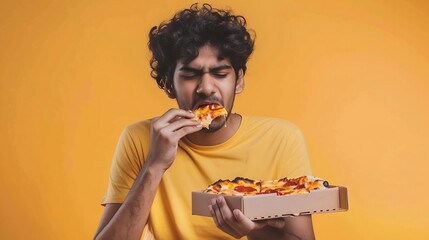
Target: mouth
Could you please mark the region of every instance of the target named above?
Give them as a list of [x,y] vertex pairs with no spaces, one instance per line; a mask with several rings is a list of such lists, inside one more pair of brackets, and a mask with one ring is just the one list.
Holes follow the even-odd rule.
[[201,107],[209,106],[209,108],[213,110],[216,109],[224,107],[219,103],[217,102],[211,102],[203,101],[205,102],[201,102],[196,105],[194,109],[203,108]]

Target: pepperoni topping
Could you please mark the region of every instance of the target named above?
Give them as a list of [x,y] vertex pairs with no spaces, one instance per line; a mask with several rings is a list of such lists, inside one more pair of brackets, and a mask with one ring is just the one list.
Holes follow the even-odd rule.
[[213,187],[214,190],[218,192],[220,192],[221,188],[221,186],[217,184],[214,184]]
[[255,188],[247,186],[236,186],[234,189],[235,191],[244,193],[255,192],[256,190]]
[[285,187],[290,186],[292,186],[299,185],[295,182],[291,181],[287,181],[283,186]]

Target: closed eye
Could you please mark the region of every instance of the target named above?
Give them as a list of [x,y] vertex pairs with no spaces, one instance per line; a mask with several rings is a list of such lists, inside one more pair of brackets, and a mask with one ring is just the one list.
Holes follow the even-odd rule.
[[198,77],[200,75],[196,74],[184,74],[180,75],[180,77],[186,80],[192,80]]
[[227,73],[213,73],[213,76],[219,78],[224,78],[229,74]]

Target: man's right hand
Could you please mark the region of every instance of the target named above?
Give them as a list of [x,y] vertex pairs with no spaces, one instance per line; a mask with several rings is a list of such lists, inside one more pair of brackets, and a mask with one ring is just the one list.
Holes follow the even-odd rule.
[[150,166],[163,171],[167,170],[171,165],[176,157],[178,144],[180,139],[188,134],[196,132],[202,129],[202,124],[191,119],[195,116],[192,112],[180,109],[171,109],[162,115],[162,116],[152,119],[150,133],[150,148],[147,159]]
[[97,239],[140,239],[150,211],[156,191],[163,174],[171,165],[176,157],[178,144],[179,140],[188,134],[199,131],[202,127],[198,121],[191,120],[194,116],[193,112],[179,109],[170,109],[163,115],[152,120],[150,132],[150,149],[144,165],[137,177],[126,199],[123,204],[107,204],[98,229],[94,238]]

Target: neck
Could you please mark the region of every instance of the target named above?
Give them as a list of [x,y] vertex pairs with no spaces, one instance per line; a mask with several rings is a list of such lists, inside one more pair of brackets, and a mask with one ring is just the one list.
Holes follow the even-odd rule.
[[225,142],[229,139],[236,133],[240,126],[242,118],[240,115],[234,113],[227,119],[226,126],[221,128],[215,132],[207,132],[201,131],[190,134],[184,137],[188,139],[188,140],[197,145],[206,146],[218,145]]

